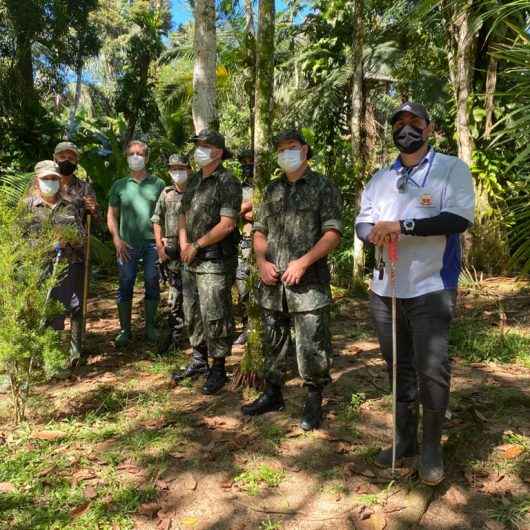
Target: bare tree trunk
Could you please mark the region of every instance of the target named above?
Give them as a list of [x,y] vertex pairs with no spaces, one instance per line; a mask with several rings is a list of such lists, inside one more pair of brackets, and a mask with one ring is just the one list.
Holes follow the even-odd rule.
[[74,101],[70,111],[68,131],[67,134],[68,139],[72,139],[75,133],[76,125],[76,118],[77,110],[79,106],[81,94],[82,82],[83,62],[81,58],[81,52],[79,52],[79,58],[76,67],[76,80]]
[[[351,128],[351,134],[352,154],[354,167],[358,168],[358,172],[359,182],[362,182],[366,168],[365,150],[364,141],[365,137],[364,128],[365,101],[363,77],[364,79],[363,64],[364,30],[364,0],[354,0],[354,28],[352,46],[352,68],[353,72],[351,101],[352,105]],[[353,269],[352,273],[353,283],[356,284],[362,281],[364,270],[364,258],[363,243],[358,239],[356,234],[354,234],[354,242]]]
[[194,9],[195,25],[194,40],[195,60],[193,76],[193,91],[192,110],[194,126],[197,133],[206,128],[218,129],[218,120],[216,104],[216,29],[215,25],[216,19],[215,0],[196,0]]
[[472,0],[465,0],[461,5],[454,7],[453,18],[451,26],[452,36],[456,45],[455,49],[453,70],[455,78],[455,93],[457,110],[456,123],[458,150],[459,157],[471,166],[474,143],[470,128],[470,103],[473,93],[474,68],[476,49],[476,37],[472,27],[471,16]]
[[484,136],[487,140],[491,137],[491,133],[493,126],[493,114],[495,106],[494,103],[494,96],[496,88],[497,78],[497,74],[498,60],[492,55],[490,55],[487,71],[485,90],[485,105],[486,115]]

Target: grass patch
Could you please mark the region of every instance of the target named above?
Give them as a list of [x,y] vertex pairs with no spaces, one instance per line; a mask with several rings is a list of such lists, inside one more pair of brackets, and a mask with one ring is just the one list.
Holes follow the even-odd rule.
[[262,530],[281,530],[281,523],[277,521],[275,521],[269,517],[268,518],[260,523],[259,529]]
[[337,417],[338,421],[345,425],[353,438],[357,438],[359,434],[356,427],[356,423],[359,419],[361,406],[366,400],[366,395],[363,393],[353,393],[349,401],[346,401],[339,409]]
[[485,362],[518,363],[530,368],[530,337],[516,330],[505,330],[504,332],[485,321],[466,318],[454,322],[451,327],[449,345],[451,354],[459,356],[470,362]]
[[271,488],[278,487],[285,476],[283,469],[276,469],[264,464],[260,464],[253,469],[244,471],[235,477],[236,484],[249,495],[254,496],[258,495],[265,486]]
[[527,517],[530,512],[530,496],[526,495],[525,496],[513,497],[503,497],[497,502],[495,507],[488,511],[491,518],[496,520],[508,527],[523,530],[526,526],[522,527],[529,521]]

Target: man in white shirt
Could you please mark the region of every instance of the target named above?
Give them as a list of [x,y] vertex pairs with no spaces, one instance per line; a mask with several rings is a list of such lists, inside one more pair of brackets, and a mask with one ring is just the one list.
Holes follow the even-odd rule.
[[[400,154],[392,165],[377,172],[368,183],[362,195],[361,210],[356,220],[356,230],[362,241],[376,245],[378,252],[371,289],[371,307],[382,352],[390,373],[392,368],[392,332],[390,275],[384,264],[389,262],[386,244],[391,239],[398,239],[399,258],[396,271],[396,288],[398,308],[397,424],[397,455],[399,459],[416,456],[417,450],[418,400],[423,410],[423,435],[419,469],[421,480],[428,485],[440,484],[444,476],[441,440],[443,421],[448,404],[451,374],[448,353],[449,325],[453,316],[461,263],[460,236],[474,221],[474,190],[472,176],[466,164],[458,158],[436,152],[427,142],[433,128],[426,110],[422,105],[408,102],[400,106],[391,117],[393,137]],[[391,466],[391,448],[380,452],[375,462],[381,466]]]

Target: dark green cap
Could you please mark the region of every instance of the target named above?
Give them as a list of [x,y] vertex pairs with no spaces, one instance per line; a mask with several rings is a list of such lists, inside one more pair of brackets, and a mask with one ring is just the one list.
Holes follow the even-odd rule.
[[308,145],[308,150],[307,159],[309,160],[312,156],[312,151],[311,147],[307,142],[301,132],[296,129],[288,129],[281,132],[273,138],[273,144],[276,150],[280,143],[286,141],[294,140],[299,142],[303,145]]

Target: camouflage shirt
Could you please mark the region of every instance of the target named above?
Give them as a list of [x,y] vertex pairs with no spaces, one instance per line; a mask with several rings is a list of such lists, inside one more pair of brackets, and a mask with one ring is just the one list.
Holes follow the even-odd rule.
[[164,189],[160,195],[155,208],[154,213],[151,218],[151,222],[162,226],[164,236],[167,240],[167,246],[174,248],[178,248],[179,244],[178,239],[178,217],[184,192],[180,192],[173,186],[169,186]]
[[[290,183],[285,175],[269,184],[264,192],[262,204],[258,210],[252,231],[259,231],[267,237],[268,246],[267,259],[275,264],[282,275],[289,263],[301,257],[312,249],[326,231],[331,229],[342,232],[342,201],[340,193],[336,186],[324,176],[308,169],[302,177],[294,183]],[[323,258],[309,267],[298,285],[288,286],[281,283],[271,286],[260,284],[259,293],[259,302],[262,307],[272,310],[282,311],[284,294],[289,312],[311,311],[325,306],[331,303],[330,276],[327,259]]]
[[[220,165],[210,176],[204,177],[200,171],[193,174],[189,180],[182,199],[180,214],[186,215],[186,224],[187,238],[190,243],[198,240],[220,222],[221,216],[230,217],[238,221],[242,200],[242,191],[241,184],[232,174]],[[236,231],[216,245],[200,250],[195,260],[188,268],[196,272],[203,272],[222,273],[227,272],[227,264],[237,256],[238,232]]]
[[38,195],[33,195],[26,199],[26,206],[28,213],[27,228],[29,236],[36,238],[41,231],[46,225],[50,226],[55,233],[58,241],[62,241],[64,245],[62,254],[64,258],[71,262],[80,262],[84,260],[84,244],[85,230],[83,226],[77,206],[73,203],[61,197],[53,207],[48,204]]
[[[65,199],[78,207],[80,218],[84,221],[88,212],[85,206],[84,199],[86,197],[92,197],[96,201],[96,194],[91,184],[87,181],[79,179],[76,175],[73,175],[70,184],[67,186],[61,186],[61,194]],[[95,217],[99,217],[97,213]]]

